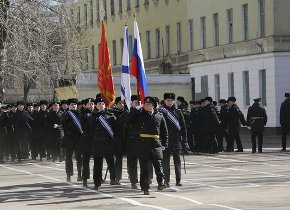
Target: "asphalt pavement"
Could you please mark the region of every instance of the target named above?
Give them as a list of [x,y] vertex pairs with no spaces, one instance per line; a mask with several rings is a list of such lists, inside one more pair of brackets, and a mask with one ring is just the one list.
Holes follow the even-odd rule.
[[131,190],[126,168],[126,157],[123,162],[123,178],[120,186],[109,186],[109,180],[97,191],[93,190],[93,183],[91,178],[88,183],[90,188],[83,188],[82,183],[76,181],[76,176],[72,177],[72,183],[66,182],[65,167],[64,162],[39,161],[27,160],[20,163],[8,161],[0,166],[0,210],[53,210],[57,209],[82,210],[98,209],[103,210],[129,210],[133,209],[148,210],[152,209],[167,210],[217,209],[246,210],[290,210],[290,152],[280,152],[281,146],[281,139],[278,135],[265,137],[263,153],[252,154],[249,136],[242,136],[244,147],[244,153],[239,153],[199,154],[185,155],[186,169],[186,175],[182,166],[182,187],[175,187],[175,178],[173,164],[171,170],[171,187],[161,191],[157,191],[156,179],[151,186],[150,195],[145,195],[139,190]]

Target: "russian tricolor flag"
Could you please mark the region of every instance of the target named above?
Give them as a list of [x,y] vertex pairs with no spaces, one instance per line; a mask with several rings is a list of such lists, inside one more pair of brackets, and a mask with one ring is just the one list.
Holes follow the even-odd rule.
[[140,39],[139,35],[139,31],[137,22],[135,19],[134,24],[134,44],[132,57],[131,70],[131,75],[133,75],[137,80],[137,94],[140,94],[141,100],[143,102],[145,97],[148,96],[148,91],[146,77],[144,65],[143,57]]
[[130,110],[131,102],[131,95],[130,78],[129,59],[129,55],[128,36],[128,29],[127,25],[125,26],[124,35],[123,56],[122,57],[122,65],[121,84],[121,99],[124,100],[129,110]]

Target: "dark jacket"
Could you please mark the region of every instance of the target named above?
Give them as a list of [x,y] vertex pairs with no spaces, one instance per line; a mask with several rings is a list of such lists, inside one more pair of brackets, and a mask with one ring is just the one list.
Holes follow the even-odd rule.
[[[187,129],[185,123],[184,117],[181,111],[181,110],[175,108],[175,106],[172,106],[171,108],[164,106],[163,108],[167,110],[167,112],[160,109],[160,111],[164,116],[168,130],[169,147],[170,147],[175,150],[180,150],[182,149],[184,144],[187,144]],[[174,123],[170,120],[168,114],[166,113],[169,112],[173,115],[174,115],[177,120],[178,121],[181,128],[181,130],[178,130]]]
[[[141,159],[150,159],[150,153],[153,153],[154,158],[163,159],[162,147],[166,148],[168,145],[168,131],[167,127],[166,122],[163,116],[160,112],[154,111],[152,114],[144,110],[140,111],[136,110],[137,109],[132,109],[130,113],[136,116],[130,119],[132,119],[136,125],[136,132],[138,136],[137,151],[138,157]],[[155,138],[151,137],[146,138],[139,136],[142,134],[146,134],[155,135],[159,136],[159,138]]]
[[[50,134],[50,137],[55,140],[57,139],[60,140],[63,138],[64,134],[62,126],[63,116],[63,112],[59,111],[58,112],[52,111],[50,111],[47,116],[47,124],[48,130]],[[56,124],[60,127],[54,128],[54,127],[55,123]]]
[[253,105],[249,107],[247,115],[247,123],[251,128],[254,131],[260,132],[263,131],[265,126],[267,122],[267,115],[265,109],[258,103],[254,103]]
[[241,112],[239,108],[235,103],[233,106],[228,108],[227,113],[228,130],[231,131],[239,131],[241,127],[241,124],[245,126],[247,123],[242,112]]
[[216,112],[215,107],[211,104],[206,105],[208,106],[203,107],[200,109],[200,113],[198,114],[198,118],[197,120],[199,124],[200,122],[200,134],[205,135],[214,135],[217,131],[220,125],[220,122]]
[[103,157],[107,155],[111,155],[114,154],[114,145],[115,137],[111,137],[107,130],[106,130],[102,124],[99,119],[100,116],[103,116],[111,127],[111,128],[115,134],[115,129],[116,117],[111,113],[106,110],[107,111],[97,112],[93,113],[89,120],[89,129],[91,133],[90,136],[92,137],[92,141],[91,152],[94,156]]
[[283,102],[282,102],[280,110],[280,123],[282,128],[285,129],[290,130],[290,99],[287,99]]

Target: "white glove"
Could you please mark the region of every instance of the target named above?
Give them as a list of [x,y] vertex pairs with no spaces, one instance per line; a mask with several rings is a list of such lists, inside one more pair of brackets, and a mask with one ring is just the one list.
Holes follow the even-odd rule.
[[54,128],[58,128],[60,126],[58,124],[54,124]]
[[143,107],[143,104],[136,106],[136,109],[139,110]]
[[252,127],[248,126],[247,129],[251,130],[251,128]]

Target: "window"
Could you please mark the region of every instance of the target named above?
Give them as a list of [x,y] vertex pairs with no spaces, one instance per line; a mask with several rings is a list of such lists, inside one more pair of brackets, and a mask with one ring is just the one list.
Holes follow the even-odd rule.
[[80,14],[80,7],[78,7],[78,11],[77,16],[78,25],[80,26],[81,21]]
[[146,31],[146,36],[147,50],[147,59],[150,59],[151,57],[151,46],[150,35],[150,31]]
[[259,27],[260,37],[264,37],[265,35],[265,0],[259,0]]
[[[129,54],[131,55],[133,51],[133,38],[131,34],[129,37],[129,44],[128,42],[129,46]],[[130,55],[129,57],[131,57]]]
[[170,26],[166,26],[165,30],[166,34],[166,54],[167,56],[170,55]]
[[244,4],[242,7],[244,8],[242,8],[243,14],[243,28],[244,36],[244,40],[248,40],[249,38],[249,33],[248,29],[249,31],[248,24],[248,4]]
[[264,69],[262,70],[260,70],[259,73],[259,97],[262,98],[262,104],[263,106],[267,105],[266,89],[266,70]]
[[115,8],[114,4],[115,0],[111,0],[111,16],[114,16],[115,14]]
[[127,0],[127,10],[131,10],[131,0]]
[[82,54],[81,50],[78,50],[79,60],[79,66],[82,70],[83,68],[83,63]]
[[119,13],[122,13],[122,0],[119,0]]
[[100,5],[99,0],[96,0],[96,18],[99,23],[100,20]]
[[177,52],[178,54],[181,53],[182,49],[182,39],[181,26],[181,22],[180,22],[178,23],[177,24]]
[[[120,40],[120,52],[121,58],[121,62],[122,64],[123,50],[124,40],[122,37]],[[132,52],[129,52],[129,58],[131,54],[130,53]]]
[[139,0],[136,0],[135,3],[135,8],[139,8]]
[[90,25],[93,26],[93,1],[91,0],[90,3]]
[[85,51],[85,69],[88,70],[88,65],[89,61],[88,56],[88,48],[86,48]]
[[149,5],[149,0],[144,0],[144,5],[147,6]]
[[234,73],[232,72],[228,74],[228,95],[229,97],[234,96],[235,92],[234,94]]
[[159,58],[160,56],[160,43],[161,45],[160,40],[160,29],[156,29],[155,33],[156,35],[156,58]]
[[227,10],[228,26],[228,42],[229,44],[233,42],[233,11],[234,10],[231,9]]
[[94,70],[96,68],[95,63],[95,53],[94,44],[91,48],[91,57],[92,69]]
[[206,74],[205,76],[201,76],[201,97],[204,98],[208,96],[208,77]]
[[88,18],[87,13],[87,5],[85,2],[84,7],[84,18],[85,26],[87,26],[87,22]]
[[71,22],[74,23],[74,12],[72,8],[71,11]]
[[114,40],[112,41],[113,51],[113,65],[116,65],[117,63],[117,57],[116,44],[116,40]]
[[219,20],[218,13],[214,13],[213,16],[214,30],[213,32],[215,33],[213,34],[214,36],[213,42],[214,40],[214,46],[218,46],[219,44]]
[[200,18],[201,32],[201,48],[206,48],[206,18],[205,16]]
[[214,76],[215,88],[215,100],[218,101],[220,100],[220,76],[219,74],[215,74]]
[[189,33],[189,37],[188,35],[189,39],[188,45],[189,43],[188,49],[189,51],[193,51],[193,20],[191,19],[189,20],[188,21],[188,27],[189,31],[188,31]]
[[107,18],[107,0],[103,0],[103,8],[105,13],[104,16],[104,20],[108,19]]
[[249,84],[249,71],[243,71],[243,94],[244,104],[245,106],[249,106],[250,104],[250,99]]

